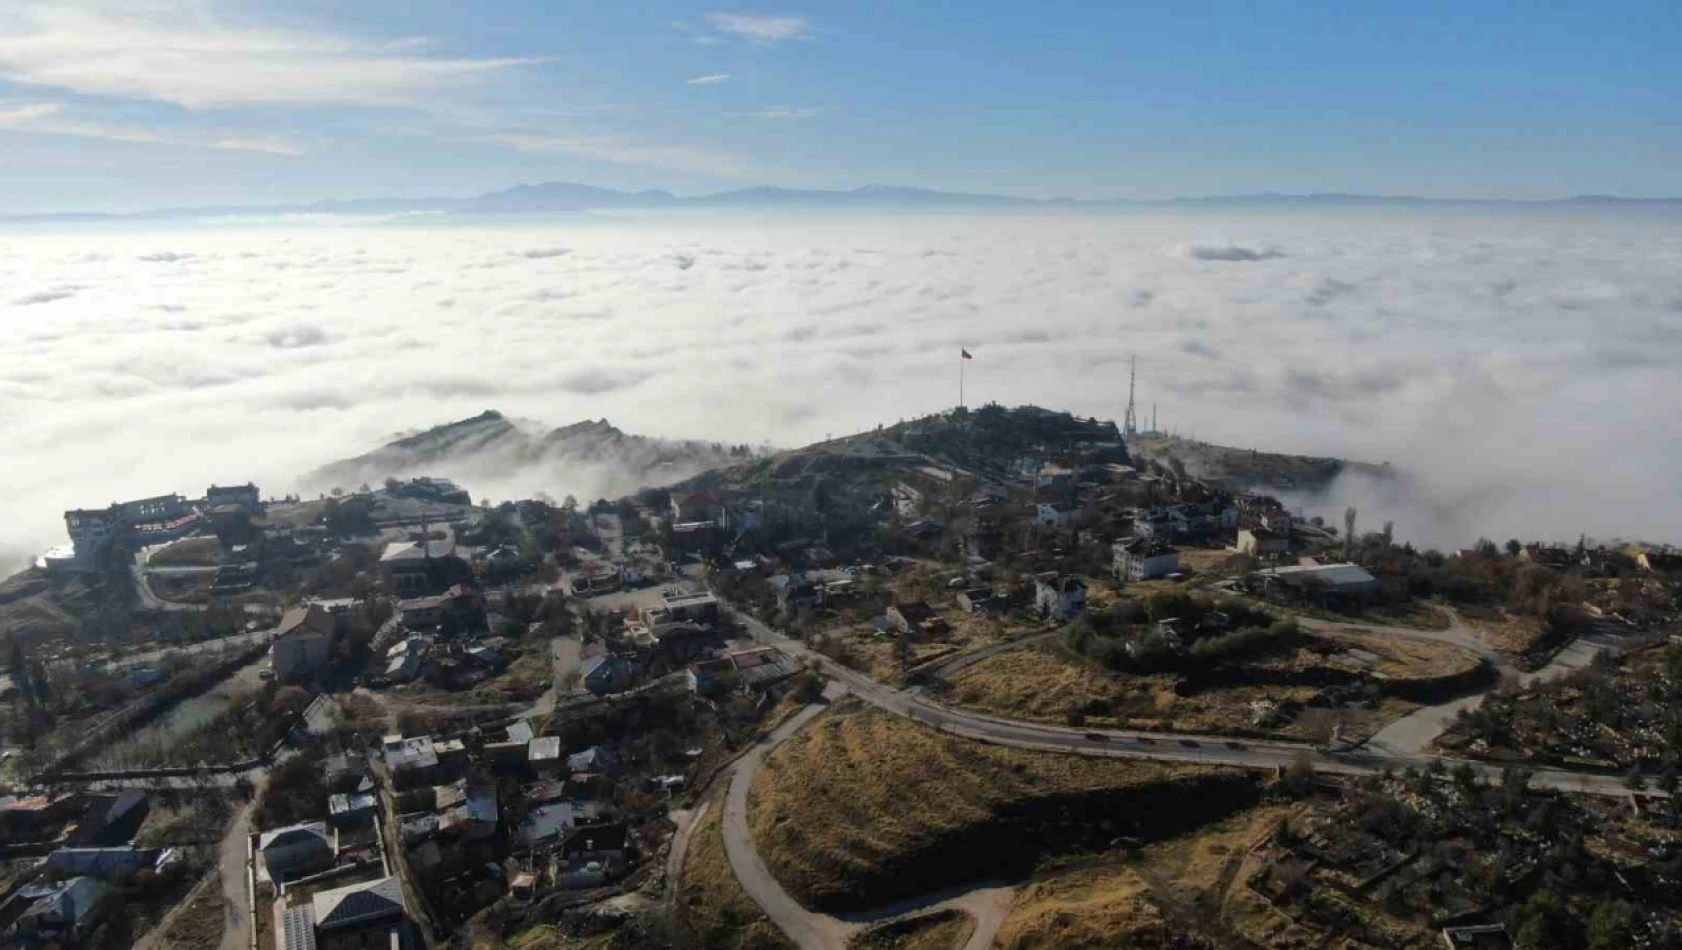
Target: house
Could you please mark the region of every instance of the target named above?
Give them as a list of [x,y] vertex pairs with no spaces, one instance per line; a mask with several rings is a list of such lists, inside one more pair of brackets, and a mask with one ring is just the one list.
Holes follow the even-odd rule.
[[380,557],[380,570],[387,587],[398,596],[409,597],[441,591],[457,581],[472,575],[468,566],[457,554],[454,539],[447,538],[388,543]]
[[1118,579],[1129,581],[1140,581],[1163,577],[1180,572],[1179,551],[1163,539],[1152,537],[1135,537],[1116,542],[1112,547],[1113,569]]
[[535,733],[530,723],[525,720],[518,720],[506,728],[505,732],[509,741],[527,743],[533,740]]
[[800,671],[801,665],[797,659],[782,652],[774,647],[761,647],[729,653],[727,657],[735,669],[735,675],[741,683],[751,689],[764,689],[793,676]]
[[366,791],[372,788],[372,771],[365,756],[355,753],[341,753],[326,757],[323,766],[324,783],[329,792],[349,792]]
[[1036,605],[1044,618],[1071,619],[1085,609],[1087,590],[1084,581],[1075,576],[1050,573],[1035,578]]
[[398,612],[404,626],[413,629],[433,629],[442,624],[448,600],[442,596],[425,596],[400,600],[398,607]]
[[1252,557],[1273,557],[1287,554],[1289,549],[1288,535],[1281,535],[1264,527],[1240,529],[1237,534],[1237,550]]
[[632,670],[630,664],[621,658],[612,656],[601,656],[586,660],[581,668],[583,684],[590,693],[597,695],[608,695],[623,692],[629,689],[632,676]]
[[88,876],[112,883],[127,881],[143,869],[160,870],[174,864],[178,853],[173,849],[144,849],[124,846],[105,848],[59,848],[48,855],[44,867],[51,874],[62,877]]
[[331,614],[318,604],[308,604],[290,608],[283,617],[270,648],[271,663],[277,677],[284,680],[306,677],[326,664],[331,655],[336,623]]
[[145,791],[130,789],[116,794],[89,796],[83,816],[70,836],[70,840],[78,844],[101,846],[111,846],[127,844],[134,838],[149,812],[149,800]]
[[702,661],[694,664],[685,672],[690,690],[699,695],[707,696],[733,689],[739,682],[735,666],[728,658]]
[[1173,509],[1159,508],[1141,509],[1135,515],[1133,521],[1133,535],[1137,537],[1171,540],[1186,533],[1187,526],[1183,514]]
[[438,771],[439,758],[431,736],[405,738],[399,735],[383,737],[382,750],[386,768],[392,775],[394,787],[401,790],[431,783]]
[[1257,522],[1259,526],[1284,537],[1288,540],[1293,528],[1293,517],[1289,511],[1282,509],[1273,509],[1260,512],[1257,516]]
[[337,851],[326,823],[317,821],[289,826],[260,833],[257,849],[270,878],[278,882],[332,866]]
[[1073,525],[1079,518],[1079,507],[1065,503],[1038,503],[1036,507],[1035,522],[1043,526],[1056,527],[1063,527]]
[[351,945],[360,946],[398,946],[399,942],[395,932],[389,940],[360,940],[353,944],[340,943],[352,934],[372,929],[393,930],[403,921],[405,914],[401,886],[397,878],[389,876],[375,880],[319,892],[313,895],[312,902],[315,929],[324,947]]
[[924,600],[894,604],[887,609],[886,615],[892,625],[903,634],[909,635],[921,632],[924,624],[935,615],[932,609]]
[[13,934],[31,943],[73,945],[79,942],[97,926],[114,892],[109,885],[92,877],[81,876],[48,885],[31,885],[20,888],[17,897],[31,902],[10,928]]
[[342,830],[367,826],[372,823],[378,807],[376,798],[371,793],[336,793],[329,796],[329,822],[334,828]]
[[719,601],[711,591],[683,591],[674,589],[662,592],[660,605],[651,611],[645,611],[644,621],[651,624],[677,622],[711,622],[719,617]]
[[575,818],[573,804],[566,802],[553,802],[529,809],[519,829],[520,838],[528,848],[538,848],[558,841],[561,835],[574,826]]

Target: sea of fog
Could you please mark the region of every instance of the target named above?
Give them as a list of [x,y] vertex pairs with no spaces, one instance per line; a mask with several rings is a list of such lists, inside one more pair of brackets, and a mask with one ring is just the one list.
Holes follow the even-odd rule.
[[[1328,508],[1355,500],[1367,525],[1394,518],[1399,537],[1444,546],[1491,538],[1623,537],[1682,541],[1682,218],[1353,211],[1339,213],[866,215],[701,213],[391,222],[289,221],[8,227],[0,247],[0,569],[63,540],[62,509],[249,478],[278,495],[315,465],[368,449],[396,433],[492,409],[557,424],[603,416],[630,432],[792,446],[948,407],[958,399],[958,348],[968,348],[967,401],[1037,404],[1119,419],[1126,399],[1128,359],[1138,357],[1140,404],[1167,428],[1222,444],[1390,461],[1413,475],[1406,492],[1343,484]],[[479,492],[571,491],[565,472],[516,472]]]

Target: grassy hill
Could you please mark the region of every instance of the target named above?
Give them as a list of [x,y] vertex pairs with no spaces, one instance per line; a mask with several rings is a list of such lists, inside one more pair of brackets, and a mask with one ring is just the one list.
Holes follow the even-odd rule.
[[868,908],[965,882],[1023,877],[1049,855],[1111,848],[1120,841],[1159,837],[1192,827],[1253,801],[1257,782],[1248,773],[1026,751],[968,742],[880,712],[843,705],[822,717],[771,755],[751,791],[749,816],[754,838],[770,870],[790,893],[810,906],[835,911]]

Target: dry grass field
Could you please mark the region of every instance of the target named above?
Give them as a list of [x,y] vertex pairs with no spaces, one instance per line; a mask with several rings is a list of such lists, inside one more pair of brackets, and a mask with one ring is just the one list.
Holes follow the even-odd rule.
[[1146,948],[1227,947],[1235,944],[1229,916],[1244,913],[1240,899],[1244,894],[1240,871],[1250,850],[1265,840],[1292,809],[1283,805],[1254,808],[1187,835],[1127,853],[1109,853],[1042,875],[1019,891],[1015,905],[1001,928],[996,945],[1004,950],[1057,950],[1068,947],[1122,946]]
[[768,758],[751,792],[749,820],[762,857],[784,888],[810,906],[835,910],[866,908],[963,882],[1021,875],[1045,854],[1169,832],[1176,823],[1228,810],[1253,796],[1253,778],[1239,773],[1126,760],[1023,751],[961,740],[884,713],[840,705],[789,740]]
[[678,925],[694,942],[694,946],[706,950],[793,950],[785,936],[763,914],[737,881],[725,852],[721,826],[722,807],[716,804],[710,808],[691,837],[685,861],[677,904]]
[[[1188,697],[1175,693],[1173,676],[1166,674],[1136,675],[1113,673],[1049,645],[999,654],[955,673],[943,701],[998,716],[1065,725],[1078,710],[1088,725],[1221,733],[1258,731],[1251,704],[1268,701],[1280,705],[1306,703],[1318,690],[1312,686],[1273,682],[1205,688]],[[1444,644],[1399,640],[1378,635],[1340,633],[1319,638],[1343,648],[1327,656],[1309,648],[1255,663],[1270,674],[1307,673],[1318,667],[1368,678],[1377,684],[1385,680],[1420,681],[1463,674],[1475,668],[1480,658],[1468,651]],[[1368,734],[1418,708],[1417,704],[1387,696],[1373,709],[1307,710],[1293,721],[1266,728],[1283,736],[1320,739],[1335,718],[1351,734]]]

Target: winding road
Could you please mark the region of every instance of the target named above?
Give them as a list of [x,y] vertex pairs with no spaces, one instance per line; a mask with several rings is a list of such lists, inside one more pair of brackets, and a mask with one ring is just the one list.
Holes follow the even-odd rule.
[[[880,709],[967,739],[1019,748],[1096,756],[1121,757],[1276,771],[1300,763],[1326,774],[1361,775],[1441,761],[1450,767],[1465,765],[1487,782],[1499,782],[1503,768],[1477,761],[1441,759],[1421,752],[1461,708],[1480,702],[1485,693],[1422,709],[1380,732],[1363,747],[1336,751],[1299,742],[1239,740],[1215,736],[1112,730],[1083,730],[997,718],[949,708],[926,698],[918,687],[902,690],[879,683],[782,635],[744,612],[735,616],[757,641],[811,664],[831,680],[824,696],[832,698],[845,691]],[[801,950],[844,950],[850,938],[870,924],[945,907],[965,909],[979,924],[962,950],[986,950],[1009,911],[1013,889],[990,885],[843,918],[814,912],[801,906],[774,878],[754,848],[747,816],[749,789],[767,755],[827,707],[813,703],[770,734],[734,764],[723,812],[723,834],[730,865],[748,895]],[[1488,648],[1456,618],[1448,629],[1439,631],[1310,620],[1303,626],[1329,632],[1360,632],[1446,643],[1474,651],[1504,671],[1512,670],[1509,660]],[[1555,791],[1623,797],[1631,793],[1620,777],[1546,768],[1532,770],[1531,786]],[[1520,677],[1525,682],[1551,679],[1587,665],[1599,651],[1618,647],[1618,638],[1600,634],[1572,644],[1542,670]],[[1045,638],[1041,634],[958,658],[940,668],[943,673]]]

